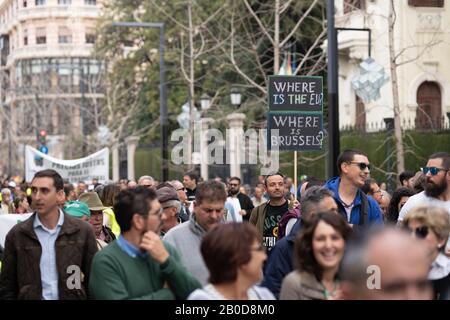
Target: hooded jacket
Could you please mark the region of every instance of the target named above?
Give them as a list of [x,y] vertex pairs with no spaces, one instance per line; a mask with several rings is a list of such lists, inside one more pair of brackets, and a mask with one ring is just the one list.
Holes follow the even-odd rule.
[[[354,205],[351,211],[350,218],[348,220],[345,209],[340,198],[338,190],[341,179],[340,177],[334,177],[326,182],[325,187],[332,191],[333,191],[335,200],[338,206],[338,210],[341,215],[351,224],[355,225],[359,225],[360,219],[360,213],[362,202],[362,190],[358,189],[354,202]],[[376,201],[371,196],[367,196],[368,202],[367,222],[370,224],[383,224],[383,219],[381,211]]]

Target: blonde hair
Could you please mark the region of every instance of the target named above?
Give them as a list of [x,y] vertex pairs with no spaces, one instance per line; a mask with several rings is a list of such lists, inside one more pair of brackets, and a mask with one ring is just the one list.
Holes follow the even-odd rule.
[[403,222],[403,226],[407,226],[413,219],[420,222],[431,228],[436,235],[439,240],[443,240],[447,241],[449,236],[450,230],[450,222],[449,213],[444,209],[439,207],[433,206],[419,206],[412,209],[411,211],[407,213]]

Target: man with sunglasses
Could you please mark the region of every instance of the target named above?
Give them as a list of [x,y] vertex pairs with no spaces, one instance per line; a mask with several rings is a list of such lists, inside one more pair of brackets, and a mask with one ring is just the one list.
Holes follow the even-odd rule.
[[444,207],[450,215],[450,154],[446,152],[438,152],[429,157],[426,167],[421,168],[426,177],[425,190],[409,198],[401,210],[399,214],[398,222],[400,223],[411,209],[420,205]]
[[353,149],[349,149],[342,152],[338,158],[337,162],[337,166],[340,173],[340,177],[334,177],[327,181],[325,186],[334,193],[334,198],[338,206],[339,213],[346,218],[350,225],[357,225],[361,226],[369,224],[383,224],[382,214],[378,203],[371,196],[367,196],[361,189],[364,185],[369,176],[370,170],[370,165],[367,154],[359,150]]

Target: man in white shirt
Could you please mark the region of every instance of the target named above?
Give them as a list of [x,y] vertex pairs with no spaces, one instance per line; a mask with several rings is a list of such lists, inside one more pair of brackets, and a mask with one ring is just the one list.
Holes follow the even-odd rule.
[[[425,190],[409,198],[399,213],[398,224],[403,220],[405,216],[410,210],[419,205],[436,206],[446,209],[450,216],[450,154],[445,152],[439,152],[430,156],[426,166],[422,170],[426,177]],[[447,243],[445,255],[450,256],[450,238]]]
[[439,152],[430,156],[426,166],[422,170],[426,177],[425,190],[409,198],[408,200],[402,208],[399,214],[398,222],[402,221],[407,213],[413,208],[419,205],[431,205],[445,208],[450,214],[450,154],[445,152]]

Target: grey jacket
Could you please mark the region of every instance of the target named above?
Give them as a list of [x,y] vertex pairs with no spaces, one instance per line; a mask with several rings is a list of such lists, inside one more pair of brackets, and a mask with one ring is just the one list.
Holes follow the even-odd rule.
[[189,220],[169,230],[165,235],[163,240],[175,247],[181,259],[182,263],[186,268],[204,287],[208,282],[209,272],[203,260],[200,250],[201,241],[206,232],[196,221],[193,213]]
[[324,300],[326,299],[323,288],[321,284],[314,275],[306,272],[301,272],[294,270],[285,277],[282,284],[280,295],[280,300]]

